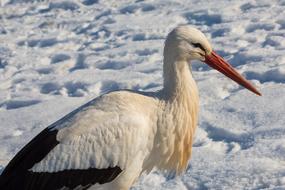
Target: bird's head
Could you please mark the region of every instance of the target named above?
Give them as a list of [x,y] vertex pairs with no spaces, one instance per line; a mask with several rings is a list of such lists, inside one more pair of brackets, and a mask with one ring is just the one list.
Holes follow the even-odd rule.
[[185,26],[181,26],[177,27],[171,32],[169,34],[166,41],[165,47],[165,51],[170,51],[172,52],[168,52],[177,59],[183,59],[189,62],[191,60],[196,60],[205,61],[205,56],[211,54],[212,50],[212,48],[209,42],[203,33],[197,29],[186,25]]
[[185,61],[189,62],[192,60],[198,60],[207,64],[225,75],[244,87],[258,95],[262,94],[248,81],[241,75],[226,61],[214,51],[213,51],[210,43],[207,39],[205,35],[199,30],[190,26],[184,25],[186,26],[177,26],[174,30],[170,32],[166,40],[164,52],[164,57],[166,58]]

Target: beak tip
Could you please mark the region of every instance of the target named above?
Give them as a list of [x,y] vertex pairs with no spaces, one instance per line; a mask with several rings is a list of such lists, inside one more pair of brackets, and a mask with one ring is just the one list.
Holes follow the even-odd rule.
[[255,94],[259,96],[262,96],[261,92],[255,88],[255,87],[250,84],[248,85],[250,86],[243,86]]
[[257,89],[254,88],[249,90],[251,91],[255,94],[259,96],[263,96],[262,95]]

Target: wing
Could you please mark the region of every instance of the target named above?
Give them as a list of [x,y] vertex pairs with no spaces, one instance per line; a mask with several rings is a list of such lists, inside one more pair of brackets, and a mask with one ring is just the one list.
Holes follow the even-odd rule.
[[26,190],[46,190],[61,189],[62,187],[66,187],[70,189],[80,186],[85,189],[92,185],[97,183],[102,184],[110,182],[123,171],[118,166],[96,169],[98,168],[76,169],[66,169],[55,172],[35,172],[30,169],[42,160],[61,143],[57,140],[57,135],[59,131],[56,127],[63,125],[77,114],[85,107],[87,107],[94,102],[94,100],[74,111],[44,130],[18,152],[15,157],[11,160],[2,173],[0,177],[0,190],[17,190],[21,189]]
[[122,170],[116,166],[103,169],[99,169],[93,168],[78,170],[74,169],[64,170],[57,172],[34,172],[30,170],[36,163],[40,161],[53,149],[60,144],[56,139],[57,130],[51,130],[48,128],[44,130],[22,149],[12,160],[7,166],[3,172],[0,178],[0,189],[5,190],[5,189],[14,190],[24,189],[25,190],[46,190],[59,189],[63,187],[67,187],[71,189],[81,185],[83,189],[87,188],[91,185],[97,183],[101,184],[109,182],[113,180]]
[[96,99],[76,110],[54,124],[44,130],[22,149],[12,160],[7,166],[0,177],[0,189],[4,189],[14,190],[19,189],[36,190],[48,190],[65,188],[72,189],[77,188],[86,189],[94,184],[104,184],[112,181],[124,170],[128,170],[127,166],[136,160],[136,165],[140,167],[139,163],[144,159],[141,155],[147,153],[146,149],[147,142],[145,138],[148,134],[148,130],[145,118],[139,114],[138,106],[126,107],[128,100],[118,100],[118,97],[112,98],[108,97]]

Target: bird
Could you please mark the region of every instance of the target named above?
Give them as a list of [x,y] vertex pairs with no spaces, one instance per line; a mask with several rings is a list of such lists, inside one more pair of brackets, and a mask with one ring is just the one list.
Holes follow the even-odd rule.
[[125,89],[109,92],[93,99],[47,127],[19,151],[5,168],[0,177],[0,189],[5,190],[53,190],[57,189],[72,190],[90,189],[101,190],[129,190],[143,173],[148,173],[155,169],[180,175],[185,171],[191,157],[193,140],[198,121],[199,101],[198,90],[191,71],[191,61],[197,60],[210,66],[254,93],[261,96],[260,92],[231,66],[228,62],[215,52],[207,38],[201,31],[190,25],[182,25],[174,28],[166,37],[163,54],[163,84],[162,89],[154,92],[145,92]]

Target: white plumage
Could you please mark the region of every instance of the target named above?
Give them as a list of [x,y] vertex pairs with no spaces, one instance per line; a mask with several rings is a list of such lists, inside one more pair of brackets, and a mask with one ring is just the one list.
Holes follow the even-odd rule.
[[[59,143],[46,154],[39,162],[35,162],[31,168],[27,168],[32,174],[45,173],[57,173],[62,171],[79,170],[87,170],[91,168],[102,169],[118,167],[122,170],[113,180],[101,184],[93,182],[87,188],[94,189],[127,190],[132,186],[141,173],[150,171],[154,168],[174,172],[178,174],[184,171],[190,158],[193,140],[197,124],[199,100],[197,87],[189,69],[189,61],[196,59],[210,64],[223,64],[224,60],[213,53],[211,46],[204,35],[197,29],[187,26],[180,26],[173,30],[168,36],[165,44],[163,69],[164,85],[161,91],[150,93],[135,92],[126,90],[112,92],[101,96],[88,103],[49,127],[48,131],[57,131],[56,139]],[[221,71],[226,75],[253,91],[252,86],[242,80],[238,74]],[[84,187],[79,181],[76,188]],[[72,189],[68,184],[64,186]]]

